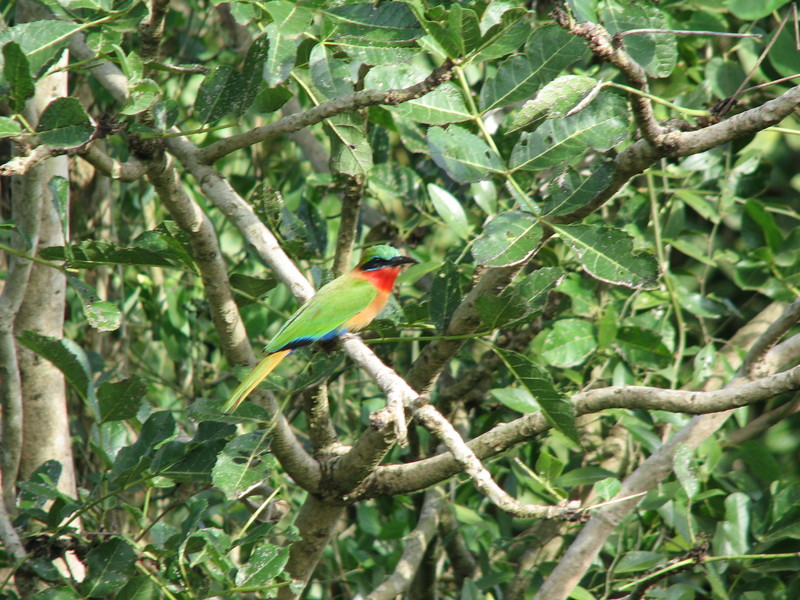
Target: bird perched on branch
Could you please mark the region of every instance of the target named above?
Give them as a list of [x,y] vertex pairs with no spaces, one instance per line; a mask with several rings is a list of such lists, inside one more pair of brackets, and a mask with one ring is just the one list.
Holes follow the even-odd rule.
[[364,250],[359,263],[356,267],[322,287],[315,295],[302,305],[282,327],[265,349],[267,355],[243,380],[223,407],[224,412],[234,411],[240,404],[278,365],[294,349],[320,341],[330,340],[345,333],[358,331],[366,327],[380,313],[387,303],[396,279],[403,267],[419,261],[400,254],[399,250],[387,245],[377,245]]

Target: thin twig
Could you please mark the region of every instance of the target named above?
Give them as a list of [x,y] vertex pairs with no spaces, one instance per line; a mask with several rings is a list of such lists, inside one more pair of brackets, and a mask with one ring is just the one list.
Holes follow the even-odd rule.
[[701,30],[686,30],[664,29],[655,29],[644,28],[640,29],[633,29],[619,32],[615,35],[622,37],[633,34],[663,34],[690,35],[721,37],[746,38],[761,38],[763,34],[741,33],[732,33]]
[[442,65],[433,70],[429,76],[423,81],[408,87],[383,91],[375,90],[367,90],[356,92],[352,95],[326,101],[311,109],[285,117],[274,123],[253,129],[247,132],[217,141],[200,150],[197,155],[198,161],[205,164],[211,164],[234,151],[283,135],[288,135],[338,114],[378,105],[397,105],[423,96],[450,79],[454,63],[447,59]]

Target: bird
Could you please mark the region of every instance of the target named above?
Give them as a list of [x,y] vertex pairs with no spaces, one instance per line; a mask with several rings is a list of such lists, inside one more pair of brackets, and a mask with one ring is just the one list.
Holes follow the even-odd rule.
[[396,280],[403,267],[418,263],[416,259],[403,255],[394,247],[387,245],[374,245],[364,250],[356,267],[325,285],[298,309],[280,329],[264,350],[266,356],[241,382],[221,409],[226,413],[233,412],[266,377],[276,368],[285,357],[295,349],[321,341],[331,340],[348,332],[356,332],[368,326],[387,304]]

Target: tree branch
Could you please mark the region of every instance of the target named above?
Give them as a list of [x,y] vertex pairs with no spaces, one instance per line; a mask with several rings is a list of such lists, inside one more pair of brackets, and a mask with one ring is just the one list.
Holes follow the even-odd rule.
[[[800,366],[790,370],[732,388],[710,392],[684,391],[632,386],[603,388],[575,394],[572,399],[577,416],[614,408],[661,410],[699,415],[724,411],[769,399],[783,393],[800,390]],[[363,485],[354,499],[413,492],[432,486],[462,471],[462,465],[449,454],[440,454],[412,463],[380,467]],[[540,413],[536,412],[498,426],[468,442],[467,446],[480,461],[501,454],[517,444],[547,431],[551,427]]]
[[126,162],[122,162],[106,154],[94,144],[90,144],[85,150],[79,153],[80,157],[85,160],[106,176],[113,179],[125,182],[132,182],[138,180],[147,172],[148,166],[145,162],[132,158]]
[[320,122],[337,114],[378,105],[397,105],[423,96],[450,79],[454,63],[448,59],[438,67],[423,81],[408,87],[383,91],[377,90],[364,90],[345,97],[328,100],[309,110],[281,118],[277,122],[217,141],[200,150],[197,157],[198,161],[205,164],[210,164],[235,151],[276,137],[290,134]]
[[[577,36],[586,39],[591,52],[601,59],[617,68],[625,77],[631,85],[645,94],[649,94],[648,80],[645,71],[624,51],[621,39],[612,37],[603,26],[589,22],[576,23],[563,9],[556,7],[552,13],[556,22],[563,28]],[[654,116],[651,102],[648,96],[630,93],[629,97],[635,117],[644,138],[655,147],[660,147],[664,140],[664,129],[659,125]]]
[[[0,394],[3,398],[2,409],[2,428],[0,438],[0,472],[3,478],[2,497],[5,510],[13,514],[16,503],[15,485],[20,463],[22,440],[22,387],[14,331],[16,317],[24,300],[33,265],[32,261],[9,254],[8,272],[0,297]],[[25,254],[34,252],[38,246],[42,209],[43,170],[35,168],[23,179],[15,179],[12,184],[14,192],[12,198],[12,217],[18,228],[12,233],[11,246]]]
[[512,497],[493,481],[489,472],[482,464],[475,454],[464,441],[449,421],[430,404],[426,404],[414,410],[413,414],[427,430],[445,444],[452,455],[463,471],[470,477],[477,488],[494,504],[502,510],[518,518],[551,518],[562,517],[567,518],[572,509],[565,506],[545,506],[522,503]]
[[[727,410],[718,413],[696,416],[624,480],[616,498],[621,500],[600,508],[592,517],[570,546],[560,562],[547,578],[533,600],[561,600],[566,598],[583,576],[611,533],[627,514],[638,504],[639,498],[627,499],[632,496],[651,489],[663,481],[672,469],[675,451],[683,444],[693,451],[726,421],[732,411]],[[735,335],[726,347],[734,360],[736,348],[758,346],[763,333],[776,318],[772,315],[778,306],[774,305],[769,307]],[[782,382],[791,388],[792,381],[800,376],[800,366],[794,369],[753,382],[712,392],[703,392],[702,395],[714,395],[718,399],[726,393],[735,396],[744,388],[752,388],[756,396],[770,389],[772,383]],[[780,390],[780,385],[776,385],[775,394],[790,390]],[[761,329],[762,335],[755,337],[751,335]],[[736,377],[729,385],[743,380]],[[747,340],[743,343],[737,343],[737,338]]]
[[445,509],[445,497],[442,491],[436,487],[426,492],[417,525],[409,534],[404,537],[405,547],[402,555],[393,573],[367,596],[365,600],[391,600],[407,591],[418,569],[426,548],[435,534],[438,526],[440,512]]
[[[163,203],[180,227],[188,234],[193,257],[200,270],[211,309],[213,322],[222,342],[223,353],[231,364],[253,363],[255,359],[230,288],[226,266],[220,251],[216,234],[210,221],[203,211],[184,191],[177,173],[165,156],[154,162],[148,172],[150,180]],[[307,489],[316,489],[320,476],[319,465],[305,450],[299,442],[271,396],[268,396],[267,407],[275,418],[275,438],[272,451],[290,475]]]

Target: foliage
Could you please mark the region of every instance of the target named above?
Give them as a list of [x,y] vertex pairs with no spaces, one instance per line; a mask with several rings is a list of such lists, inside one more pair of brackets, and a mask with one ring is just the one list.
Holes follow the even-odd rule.
[[[90,140],[119,161],[149,163],[175,133],[206,149],[239,133],[278,123],[282,116],[370,90],[402,89],[423,81],[448,58],[453,60],[452,78],[397,106],[382,101],[334,114],[306,129],[311,139],[279,133],[209,161],[277,237],[281,247],[318,286],[332,277],[330,258],[343,244],[342,199],[353,185],[362,195],[356,246],[381,241],[397,244],[421,261],[401,277],[396,300],[364,336],[380,358],[404,375],[422,350],[447,336],[471,287],[487,270],[519,268],[509,286],[473,300],[475,325],[449,360],[430,398],[471,439],[524,415],[543,415],[552,430],[512,446],[489,465],[494,480],[520,501],[551,505],[566,499],[595,503],[613,498],[624,478],[691,417],[663,410],[615,409],[576,417],[571,397],[581,390],[619,384],[701,390],[713,376],[729,381],[744,358],[732,337],[772,302],[792,302],[800,293],[800,205],[796,139],[776,127],[693,155],[661,159],[643,174],[619,173],[619,156],[636,144],[640,123],[630,104],[628,79],[545,13],[513,0],[446,2],[177,2],[168,6],[159,56],[145,54],[143,24],[159,2],[62,0],[43,2],[57,20],[13,21],[2,32],[0,137],[86,157]],[[218,411],[237,381],[212,312],[195,243],[160,196],[149,173],[114,185],[100,221],[87,184],[71,181],[72,201],[60,203],[68,244],[38,250],[38,258],[70,269],[65,339],[18,331],[18,342],[59,367],[71,386],[70,425],[77,452],[78,497],[57,490],[62,465],[51,460],[20,483],[15,526],[33,558],[26,569],[44,583],[33,599],[272,597],[284,589],[304,589],[288,572],[289,546],[302,537],[294,522],[309,496],[270,453],[276,417],[253,403],[232,417]],[[673,472],[614,530],[571,598],[620,598],[652,570],[668,569],[648,593],[671,600],[789,598],[800,596],[796,547],[800,520],[797,412],[734,445],[727,437],[792,399],[781,396],[741,409],[696,451],[680,449]],[[559,523],[548,532],[535,520],[514,518],[495,507],[469,482],[448,478],[446,514],[408,598],[532,598],[580,530],[580,524]],[[798,54],[774,51],[758,64],[764,40],[644,32],[619,38],[624,49],[649,75],[656,119],[684,119],[695,129],[711,121],[710,106],[736,92],[752,68],[751,86],[797,73]],[[418,489],[391,494],[367,493],[347,503],[342,526],[324,551],[305,598],[350,598],[368,594],[392,572],[421,513]],[[335,434],[348,446],[370,433],[371,415],[387,402],[379,386],[342,358],[306,349],[293,353],[268,380],[302,444],[319,451],[310,424],[310,387],[327,378]],[[255,233],[242,231],[182,160],[174,162],[184,189],[213,225],[242,320],[255,346],[267,341],[298,304],[263,264]],[[784,2],[750,2],[573,0],[567,5],[576,22],[602,23],[610,33],[649,28],[769,32]],[[71,60],[69,97],[53,100],[33,126],[22,108],[77,31],[85,36],[93,61]],[[402,464],[437,454],[438,439],[412,425],[410,448],[393,447],[383,463]],[[114,63],[127,78],[128,100],[115,99],[90,70],[97,60]],[[88,568],[80,583],[55,569],[51,560],[69,546]],[[737,110],[753,108],[791,88],[790,81],[742,94]],[[611,200],[605,194],[621,176],[628,182]],[[0,233],[3,248],[16,225],[10,219]],[[6,550],[0,558],[7,569],[21,568]],[[458,549],[474,563],[465,576]],[[311,166],[321,151],[330,169]],[[19,597],[9,584],[0,598]],[[793,115],[781,127],[797,129]]]

